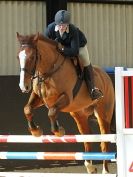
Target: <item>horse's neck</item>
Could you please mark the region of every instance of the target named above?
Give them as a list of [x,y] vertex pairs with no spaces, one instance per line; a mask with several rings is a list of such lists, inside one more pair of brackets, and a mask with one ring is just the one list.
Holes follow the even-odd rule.
[[38,52],[40,56],[39,67],[38,65],[38,70],[40,70],[40,72],[44,72],[42,73],[48,72],[57,61],[58,59],[56,49],[54,45],[51,45],[51,44],[41,40],[38,40],[37,47]]

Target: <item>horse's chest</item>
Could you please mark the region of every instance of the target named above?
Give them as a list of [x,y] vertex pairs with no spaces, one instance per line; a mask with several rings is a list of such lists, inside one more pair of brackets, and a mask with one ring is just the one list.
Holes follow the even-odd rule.
[[55,87],[49,87],[48,85],[42,84],[41,86],[41,90],[40,90],[42,97],[45,101],[47,104],[48,105],[50,106],[54,104],[58,98],[59,94],[56,89]]

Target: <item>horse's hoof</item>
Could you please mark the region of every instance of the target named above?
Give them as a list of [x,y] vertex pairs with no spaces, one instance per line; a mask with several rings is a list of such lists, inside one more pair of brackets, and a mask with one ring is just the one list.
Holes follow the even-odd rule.
[[88,168],[87,169],[88,174],[96,174],[97,172],[97,168],[93,166],[94,167]]
[[102,170],[102,174],[109,174],[109,171],[104,169]]
[[84,163],[86,167],[88,174],[92,174],[97,173],[97,169],[95,165],[93,165],[90,163],[86,161],[84,162],[86,163]]
[[65,135],[65,129],[63,127],[59,127],[59,130],[54,132],[55,136],[61,137]]
[[29,130],[32,135],[36,137],[41,137],[39,136],[43,135],[43,131],[42,130],[38,125],[36,129],[29,129]]

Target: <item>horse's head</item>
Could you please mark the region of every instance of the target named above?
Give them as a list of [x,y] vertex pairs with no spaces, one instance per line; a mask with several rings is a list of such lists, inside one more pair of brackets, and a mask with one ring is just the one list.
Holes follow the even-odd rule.
[[33,77],[35,73],[37,60],[37,50],[36,46],[39,34],[38,32],[36,35],[25,36],[21,35],[17,32],[17,38],[20,44],[20,48],[18,52],[17,58],[19,59],[20,67],[20,81],[19,85],[22,92],[29,92],[31,89],[31,80]]

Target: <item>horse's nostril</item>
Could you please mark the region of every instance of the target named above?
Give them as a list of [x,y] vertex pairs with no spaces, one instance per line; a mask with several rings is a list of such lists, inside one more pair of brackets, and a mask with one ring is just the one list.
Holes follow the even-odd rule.
[[26,86],[26,90],[28,90],[28,86]]

